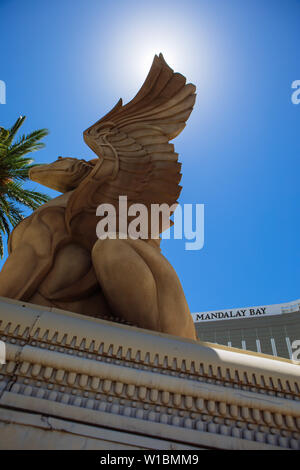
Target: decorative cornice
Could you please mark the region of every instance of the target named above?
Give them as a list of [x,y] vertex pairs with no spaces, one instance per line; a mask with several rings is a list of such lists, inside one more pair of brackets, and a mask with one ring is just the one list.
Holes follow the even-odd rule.
[[[258,357],[241,351],[184,339],[58,310],[45,308],[2,298],[0,302],[0,338],[6,342],[7,362],[0,371],[0,406],[13,407],[99,426],[116,426],[109,417],[118,416],[119,430],[124,431],[132,425],[137,433],[153,436],[160,434],[159,430],[163,425],[166,438],[173,439],[176,433],[178,441],[199,446],[225,448],[300,448],[300,381],[299,366],[289,362],[271,359],[267,356]],[[176,431],[181,428],[189,429],[193,438]],[[96,416],[91,420],[91,409]]]

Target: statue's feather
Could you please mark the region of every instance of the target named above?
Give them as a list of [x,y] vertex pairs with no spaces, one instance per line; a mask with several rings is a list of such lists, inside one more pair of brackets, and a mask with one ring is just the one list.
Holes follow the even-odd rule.
[[96,188],[92,198],[94,205],[111,202],[117,209],[119,195],[128,195],[128,205],[135,203],[145,203],[148,207],[153,203],[166,203],[170,205],[176,203],[181,191],[179,184],[181,177],[181,166],[178,162],[178,154],[174,152],[174,146],[169,142],[182,131],[195,103],[195,85],[187,84],[184,76],[178,73],[174,73],[161,54],[155,57],[148,75],[143,85],[135,97],[128,104],[123,105],[121,99],[109,113],[84,132],[84,140],[100,158],[116,160],[116,170],[114,178],[105,180]]

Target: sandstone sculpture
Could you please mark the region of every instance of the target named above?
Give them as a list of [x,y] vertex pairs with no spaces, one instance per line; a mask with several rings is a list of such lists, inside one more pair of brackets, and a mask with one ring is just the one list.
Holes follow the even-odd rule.
[[9,256],[0,274],[0,295],[41,305],[56,307],[74,312],[102,318],[119,318],[140,327],[189,338],[196,339],[193,321],[179,280],[174,270],[160,251],[159,240],[150,237],[146,239],[98,239],[96,233],[97,222],[96,209],[101,203],[112,203],[118,212],[118,195],[127,195],[129,205],[138,202],[150,207],[152,203],[173,205],[180,194],[181,165],[170,141],[181,132],[193,108],[195,100],[195,86],[186,82],[185,78],[171,69],[161,55],[155,57],[149,73],[142,87],[133,100],[123,106],[121,101],[104,117],[84,132],[84,140],[97,155],[98,159],[87,161],[74,158],[60,158],[51,164],[38,166],[31,171],[31,179],[64,194],[43,205],[14,229],[9,240]]

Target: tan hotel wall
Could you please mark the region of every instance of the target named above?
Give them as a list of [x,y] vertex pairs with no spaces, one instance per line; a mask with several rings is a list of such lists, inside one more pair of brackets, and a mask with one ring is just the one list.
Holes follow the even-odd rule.
[[247,318],[239,319],[211,321],[195,323],[197,333],[200,340],[253,351],[259,351],[259,345],[262,353],[291,359],[289,347],[294,340],[300,340],[300,312],[298,312],[287,313],[279,315],[272,315],[264,317]]

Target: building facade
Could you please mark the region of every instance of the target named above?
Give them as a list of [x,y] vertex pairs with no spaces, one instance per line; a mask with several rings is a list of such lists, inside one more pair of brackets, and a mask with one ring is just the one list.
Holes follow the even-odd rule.
[[299,349],[298,358],[300,362],[300,299],[295,301],[283,304],[237,308],[195,313],[193,315],[197,333],[200,340],[256,352],[290,359],[297,358],[297,350]]
[[195,449],[264,450],[300,449],[300,381],[299,366],[287,359],[270,357],[260,353],[238,350],[225,346],[191,340],[59,310],[0,297],[0,339],[5,345],[4,363],[0,365],[0,449],[26,449],[155,450],[187,450],[191,453]]

